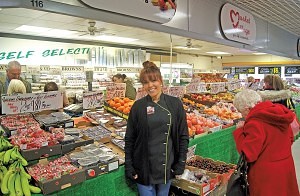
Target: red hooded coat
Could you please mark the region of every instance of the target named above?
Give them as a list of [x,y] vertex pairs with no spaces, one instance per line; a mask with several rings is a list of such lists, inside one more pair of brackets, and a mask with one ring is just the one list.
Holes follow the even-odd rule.
[[248,173],[249,191],[251,196],[299,196],[299,192],[296,177],[294,163],[291,150],[291,146],[293,142],[293,134],[290,125],[296,115],[290,110],[279,104],[274,104],[269,101],[265,101],[256,105],[254,108],[252,108],[246,118],[244,126],[238,129],[233,133],[237,148],[239,152],[244,152],[247,160],[250,164]]

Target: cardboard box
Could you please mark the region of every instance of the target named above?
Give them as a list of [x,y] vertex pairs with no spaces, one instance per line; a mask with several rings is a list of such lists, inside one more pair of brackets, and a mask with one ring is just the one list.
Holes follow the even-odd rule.
[[48,130],[52,127],[57,128],[73,128],[75,124],[74,125],[74,120],[72,119],[68,120],[63,122],[50,124],[43,124],[42,123],[41,128],[47,131],[50,131]]
[[[231,169],[226,173],[221,174],[217,173],[218,174],[220,175],[221,182],[222,184],[226,184],[228,181],[231,175],[234,171],[236,167],[237,166],[233,164],[229,164],[222,161],[218,161],[208,158],[204,158],[200,156],[196,155],[191,158],[191,159],[196,160],[200,160],[204,159],[209,160],[214,163],[218,165],[223,164],[227,165],[232,168],[233,169]],[[188,159],[187,162],[189,161]]]
[[44,146],[38,149],[21,150],[21,153],[24,158],[28,161],[36,160],[42,158],[48,157],[56,155],[61,155],[62,151],[61,149],[61,145],[59,144],[52,146]]
[[95,166],[84,167],[83,169],[85,170],[86,179],[89,179],[97,177],[99,175],[105,174],[118,169],[119,167],[119,160],[118,158],[114,158],[106,163],[99,163]]
[[75,150],[75,148],[82,146],[83,146],[94,143],[94,141],[95,140],[86,138],[79,141],[76,141],[76,142],[63,145],[61,145],[61,148],[62,154],[65,154],[70,152],[74,150]]
[[125,114],[113,108],[109,107],[107,103],[105,101],[104,105],[104,109],[109,112],[118,116],[125,119],[128,119],[128,115]]
[[[195,182],[183,179],[175,179],[172,181],[172,185],[177,187],[181,189],[197,195],[203,196],[214,190],[220,183],[220,178],[218,174],[207,172],[206,175],[210,176],[211,179],[210,179],[208,183],[201,183],[203,184],[195,183]],[[187,167],[189,166],[185,167],[191,171],[199,171],[200,169],[192,167]]]
[[[82,182],[86,180],[85,175],[85,170],[81,169],[79,169],[79,170],[71,174],[67,174],[63,175],[59,178],[48,180],[42,181],[35,181],[37,185],[41,188],[44,195],[45,195],[64,189],[73,186]],[[48,164],[48,160],[46,159],[42,159],[44,160],[40,160],[40,163],[44,164]]]

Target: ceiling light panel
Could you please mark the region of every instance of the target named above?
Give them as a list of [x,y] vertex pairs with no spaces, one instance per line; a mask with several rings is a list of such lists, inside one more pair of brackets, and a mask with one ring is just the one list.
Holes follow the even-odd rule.
[[33,26],[25,25],[23,25],[19,27],[14,30],[22,31],[33,32],[40,33],[45,32],[50,30],[50,28],[41,27]]
[[233,3],[240,7],[251,11],[251,13],[257,16],[274,24],[275,25],[287,30],[296,35],[300,36],[300,27],[299,23],[300,19],[300,4],[299,0],[227,0]]

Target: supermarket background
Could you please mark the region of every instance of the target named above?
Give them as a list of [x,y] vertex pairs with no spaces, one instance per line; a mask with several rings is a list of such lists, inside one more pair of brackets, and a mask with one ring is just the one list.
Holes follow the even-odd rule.
[[[184,86],[190,83],[194,73],[217,74],[232,81],[233,89],[237,88],[237,84],[245,85],[245,79],[249,76],[253,76],[260,83],[265,74],[279,74],[290,85],[295,85],[293,97],[296,102],[299,98],[297,87],[300,83],[300,63],[299,59],[300,45],[300,28],[297,18],[300,14],[299,3],[291,0],[280,1],[268,0],[258,0],[254,2],[239,0],[192,0],[186,1],[176,0],[176,12],[173,6],[162,7],[155,1],[143,1],[137,0],[129,2],[121,1],[98,2],[87,0],[66,0],[62,1],[48,0],[33,1],[11,0],[0,0],[0,74],[4,74],[6,65],[10,60],[18,60],[22,65],[22,76],[32,83],[33,92],[41,92],[45,83],[51,81],[57,82],[61,88],[65,89],[71,102],[81,102],[83,98],[82,91],[88,89],[88,81],[92,86],[92,90],[105,90],[111,76],[117,73],[124,73],[135,81],[135,87],[139,90],[138,75],[143,61],[148,60],[154,61],[161,69],[165,85]],[[216,132],[209,137],[205,135],[190,142],[217,149],[224,146],[215,146],[219,138],[227,138],[227,143],[234,128],[230,127],[223,132]],[[227,146],[228,154],[223,157],[217,154],[217,150],[204,152],[199,148],[195,149],[198,153],[214,159],[233,163],[238,155],[229,151],[235,146]],[[116,183],[122,179],[122,169],[117,173],[100,176],[109,188],[113,185],[111,178],[117,178]],[[293,149],[299,179],[299,147],[299,140],[296,140]],[[76,185],[71,193],[77,192],[81,194],[88,190],[96,187],[96,180],[92,179],[95,183],[84,188]],[[70,194],[67,189],[57,194]],[[207,90],[196,90],[203,93]],[[189,88],[190,92],[196,89]]]

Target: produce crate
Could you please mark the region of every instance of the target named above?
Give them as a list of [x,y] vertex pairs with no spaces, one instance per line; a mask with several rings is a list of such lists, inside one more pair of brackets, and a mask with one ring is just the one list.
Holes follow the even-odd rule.
[[[85,171],[86,170],[80,169],[79,170],[71,174],[65,174],[58,178],[50,179],[52,180],[39,181],[35,180],[35,184],[37,184],[41,189],[44,195],[47,195],[54,192],[73,186],[82,182],[86,180]],[[48,164],[48,160],[46,159],[44,159],[39,162],[43,164]]]
[[[202,196],[206,195],[218,187],[220,183],[220,178],[219,174],[218,174],[207,172],[206,175],[207,175],[211,178],[208,183],[201,183],[203,184],[195,183],[195,182],[183,179],[175,179],[172,181],[172,185],[177,187],[181,189],[197,195]],[[188,167],[185,167],[191,171],[199,171],[200,169],[193,167],[186,166]]]
[[114,158],[106,163],[98,163],[98,164],[94,166],[85,167],[81,168],[85,170],[86,179],[89,179],[97,177],[99,175],[100,175],[111,172],[118,169],[119,167],[119,160],[118,158]]
[[112,113],[122,118],[127,119],[128,119],[128,115],[125,114],[115,109],[110,107],[105,101],[104,103],[104,109],[111,113]]
[[[206,160],[207,160],[217,165],[221,165],[224,164],[229,166],[230,168],[228,172],[220,174],[221,173],[216,173],[214,174],[216,174],[220,175],[221,179],[221,183],[224,184],[226,184],[228,181],[231,175],[234,171],[236,167],[237,166],[233,164],[229,164],[222,161],[218,161],[208,158],[204,158],[200,156],[196,155],[192,157],[186,162],[188,163],[193,160],[199,161]],[[212,172],[213,173],[215,172],[209,171]],[[193,166],[188,166],[191,167]],[[197,168],[196,166],[195,168]],[[208,171],[210,170],[206,170]]]
[[44,146],[38,149],[34,149],[22,150],[21,148],[21,153],[24,158],[28,161],[36,160],[42,158],[58,155],[61,155],[62,153],[62,148],[60,144],[56,144],[58,145],[48,146]]
[[65,154],[72,151],[76,148],[82,146],[94,143],[94,140],[89,138],[85,138],[85,136],[84,139],[79,140],[81,141],[75,141],[75,142],[63,145],[61,145],[61,148],[62,154]]

